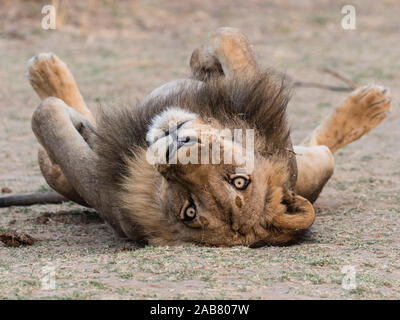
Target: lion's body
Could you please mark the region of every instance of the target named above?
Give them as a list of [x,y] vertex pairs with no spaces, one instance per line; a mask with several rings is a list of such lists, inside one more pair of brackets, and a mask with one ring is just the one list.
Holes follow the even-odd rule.
[[[121,235],[157,245],[193,243],[208,245],[254,245],[288,242],[311,225],[314,219],[314,211],[312,205],[333,173],[333,152],[360,137],[383,120],[390,105],[387,90],[377,86],[369,86],[358,89],[334,111],[320,127],[301,146],[293,149],[286,117],[288,91],[283,79],[271,72],[260,73],[245,35],[234,29],[221,29],[210,37],[208,44],[195,51],[191,58],[192,77],[165,85],[155,90],[139,105],[102,110],[98,118],[93,120],[83,101],[67,97],[81,97],[75,83],[66,66],[54,55],[39,56],[32,60],[29,70],[30,80],[40,97],[53,96],[63,99],[46,98],[34,113],[32,128],[46,152],[41,151],[41,169],[46,179],[53,188],[74,201],[91,206]],[[202,134],[211,141],[220,143],[223,151],[230,150],[242,160],[249,160],[240,152],[244,147],[223,139],[215,130],[254,129],[254,168],[243,167],[236,159],[233,163],[201,164],[171,163],[171,149],[178,158],[205,147],[211,149],[211,144],[205,143]],[[150,163],[147,157],[151,146],[160,144],[169,140],[168,146],[161,155],[166,162]],[[191,139],[179,140],[191,131]],[[57,84],[69,82],[62,91]],[[41,77],[46,72],[56,76]],[[43,78],[53,82],[49,86]],[[63,103],[69,101],[76,106]]]

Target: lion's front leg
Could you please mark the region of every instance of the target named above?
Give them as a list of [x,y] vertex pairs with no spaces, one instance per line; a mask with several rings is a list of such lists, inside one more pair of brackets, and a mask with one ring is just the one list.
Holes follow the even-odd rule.
[[233,28],[221,28],[210,34],[204,43],[192,53],[190,64],[192,73],[196,79],[204,81],[209,77],[213,75],[224,75],[228,78],[238,77],[242,77],[258,72],[258,68],[252,48],[248,41],[247,36],[237,29]]
[[296,191],[301,195],[311,201],[315,201],[325,185],[333,173],[334,167],[333,153],[348,144],[358,139],[375,127],[387,117],[391,102],[391,98],[388,90],[380,86],[374,85],[367,85],[356,90],[342,103],[334,109],[324,122],[314,130],[310,136],[303,142],[303,146],[293,148],[297,154],[298,178],[296,186]]

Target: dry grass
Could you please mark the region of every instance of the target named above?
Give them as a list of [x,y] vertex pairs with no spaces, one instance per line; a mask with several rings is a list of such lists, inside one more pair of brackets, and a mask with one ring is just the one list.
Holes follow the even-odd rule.
[[[14,299],[55,298],[73,299],[114,298],[267,298],[400,299],[400,230],[399,225],[400,181],[398,129],[400,125],[397,96],[400,92],[400,52],[398,44],[398,14],[400,6],[396,1],[352,1],[357,7],[357,31],[344,31],[340,26],[340,7],[336,1],[322,1],[312,6],[310,1],[198,1],[108,1],[94,1],[87,7],[60,0],[60,23],[58,31],[44,31],[40,27],[42,1],[3,1],[0,13],[0,187],[10,187],[14,192],[47,191],[36,161],[37,143],[30,128],[30,116],[39,102],[24,77],[26,61],[37,52],[54,51],[69,64],[90,107],[95,110],[99,103],[110,106],[142,98],[156,86],[187,74],[190,53],[209,32],[220,26],[240,27],[254,43],[258,58],[266,66],[275,66],[298,79],[332,84],[334,80],[316,70],[326,67],[340,70],[360,84],[375,82],[389,87],[394,97],[392,116],[364,138],[339,152],[336,157],[336,172],[316,204],[317,218],[308,236],[300,243],[287,247],[244,248],[152,247],[139,248],[115,238],[112,233],[95,215],[78,206],[69,204],[0,209],[0,231],[17,231],[29,234],[40,241],[29,247],[9,248],[0,246],[0,298]],[[295,142],[301,140],[346,94],[298,88],[288,108]],[[357,273],[357,289],[345,291],[341,285],[343,277],[341,270],[344,265],[355,266]],[[43,267],[51,263],[56,269],[56,290],[43,290],[41,281]]]

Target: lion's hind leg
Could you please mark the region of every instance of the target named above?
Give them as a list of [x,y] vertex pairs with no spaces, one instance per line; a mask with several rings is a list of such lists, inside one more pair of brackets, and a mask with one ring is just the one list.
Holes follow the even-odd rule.
[[[41,53],[31,58],[28,62],[27,76],[31,85],[41,99],[43,100],[48,97],[55,97],[60,99],[84,116],[94,125],[94,120],[93,116],[87,107],[80,93],[72,74],[65,63],[52,53]],[[70,183],[65,176],[58,164],[48,156],[48,150],[40,148],[38,154],[39,165],[42,173],[49,185],[55,190],[69,199],[78,203],[85,205],[86,203]]]
[[100,201],[96,198],[99,192],[95,192],[96,186],[96,177],[94,165],[95,161],[95,154],[83,137],[80,132],[88,127],[87,119],[75,110],[68,106],[61,100],[53,97],[49,97],[42,101],[33,114],[32,119],[32,129],[36,137],[52,161],[42,165],[45,167],[54,163],[58,164],[67,182],[70,183],[74,191],[77,190],[82,197],[92,206]]
[[88,205],[96,209],[99,214],[119,235],[125,236],[120,226],[120,214],[118,209],[113,204],[113,195],[102,184],[98,183],[98,176],[97,169],[95,165],[97,161],[97,154],[92,149],[85,138],[91,129],[87,119],[74,109],[68,106],[62,100],[52,97],[43,100],[33,113],[32,120],[32,128],[35,135],[48,154],[60,167],[67,180]]
[[303,144],[311,146],[316,145],[325,145],[334,153],[339,149],[352,142],[360,138],[375,127],[387,117],[391,104],[391,97],[389,91],[382,86],[374,85],[368,85],[358,89],[351,93],[349,97],[336,107],[322,124],[316,128]]

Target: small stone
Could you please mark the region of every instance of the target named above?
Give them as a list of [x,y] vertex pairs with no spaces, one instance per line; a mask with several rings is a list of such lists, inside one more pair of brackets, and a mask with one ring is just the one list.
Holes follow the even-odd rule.
[[2,187],[1,191],[3,194],[12,193],[12,190],[10,188],[6,187]]

